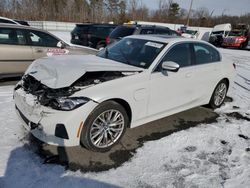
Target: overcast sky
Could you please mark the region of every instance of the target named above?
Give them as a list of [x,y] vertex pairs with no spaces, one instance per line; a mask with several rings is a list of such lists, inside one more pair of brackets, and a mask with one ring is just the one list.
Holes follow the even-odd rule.
[[[221,15],[223,11],[225,13],[223,14],[234,15],[239,15],[247,13],[250,13],[250,0],[193,0],[193,9],[196,9],[200,7],[206,7],[208,8],[210,12],[214,10],[213,16],[214,15]],[[157,9],[159,0],[142,0],[149,8],[153,9]],[[174,2],[177,2],[180,6],[182,8],[189,9],[190,4],[191,0],[174,0]]]

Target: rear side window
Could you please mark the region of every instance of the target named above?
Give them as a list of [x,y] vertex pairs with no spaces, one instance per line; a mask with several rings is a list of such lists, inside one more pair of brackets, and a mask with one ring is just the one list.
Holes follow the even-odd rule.
[[220,61],[220,55],[218,51],[211,47],[205,44],[199,43],[197,44],[193,44],[194,48],[194,51],[196,60],[196,64],[204,64],[209,63],[216,62]]
[[190,48],[190,44],[186,43],[181,43],[183,44],[178,44],[171,48],[168,52],[164,57],[162,61],[162,62],[167,61],[172,61],[180,65],[180,67],[184,67],[192,65],[191,64],[191,57]]
[[26,44],[26,40],[24,35],[22,31],[20,30],[13,29],[9,28],[0,28],[0,44],[17,45],[24,45]]
[[58,44],[59,40],[50,35],[49,34],[38,31],[33,31],[29,30],[28,33],[28,35],[31,41],[31,43],[33,46],[37,46],[52,47],[57,47],[57,42]]
[[131,35],[135,32],[135,27],[127,27],[122,26],[118,27],[111,32],[110,37],[111,38],[116,38],[114,39],[120,38]]

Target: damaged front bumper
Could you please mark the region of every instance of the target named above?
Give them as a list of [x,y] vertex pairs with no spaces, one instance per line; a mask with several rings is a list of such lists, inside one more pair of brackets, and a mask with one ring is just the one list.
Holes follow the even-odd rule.
[[14,97],[16,108],[16,112],[19,118],[26,129],[30,131],[33,136],[46,143],[51,145],[64,146],[76,146],[80,144],[80,137],[81,129],[84,123],[88,116],[91,112],[97,105],[97,103],[93,101],[89,101],[84,105],[74,110],[70,111],[61,111],[52,109],[41,105],[36,101],[34,96],[25,92],[22,88],[20,88],[14,91]]

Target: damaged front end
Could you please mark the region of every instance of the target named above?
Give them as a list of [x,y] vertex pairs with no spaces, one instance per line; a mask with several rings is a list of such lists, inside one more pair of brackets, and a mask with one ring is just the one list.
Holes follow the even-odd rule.
[[75,93],[83,89],[112,80],[134,74],[133,72],[108,71],[100,71],[96,72],[87,72],[81,77],[68,87],[60,88],[51,88],[42,83],[35,78],[29,74],[24,75],[21,81],[15,88],[16,91],[21,88],[26,92],[24,93],[30,94],[34,96],[37,103],[43,106],[49,107],[56,110],[66,111],[70,111],[75,109],[83,105],[92,99],[85,97],[77,97],[71,96]]

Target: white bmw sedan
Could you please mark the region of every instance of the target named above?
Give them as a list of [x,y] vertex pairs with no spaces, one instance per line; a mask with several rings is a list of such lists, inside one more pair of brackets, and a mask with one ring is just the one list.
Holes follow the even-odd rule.
[[26,128],[36,137],[46,143],[61,146],[69,146],[82,145],[91,150],[102,152],[106,151],[119,142],[127,128],[132,128],[163,117],[201,105],[208,104],[213,108],[219,108],[223,103],[235,72],[233,64],[223,60],[217,49],[205,42],[191,39],[156,36],[141,36],[127,37],[101,51],[96,55],[75,55],[47,57],[34,61],[14,90],[14,96],[17,113]]

